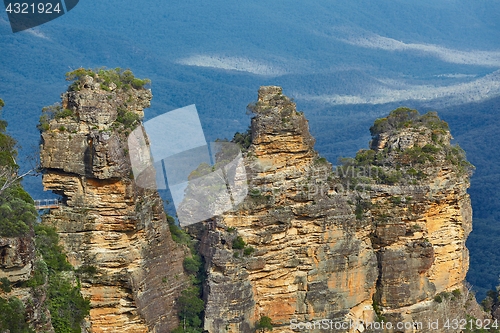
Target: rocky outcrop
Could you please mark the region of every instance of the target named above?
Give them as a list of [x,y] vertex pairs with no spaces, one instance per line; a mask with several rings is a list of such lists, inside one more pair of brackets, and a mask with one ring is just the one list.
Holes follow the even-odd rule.
[[[256,323],[263,315],[271,318],[275,332],[293,332],[291,324],[326,319],[335,322],[368,322],[385,321],[424,324],[438,320],[441,331],[459,332],[443,328],[445,319],[465,319],[466,303],[472,303],[463,286],[469,262],[465,241],[471,229],[471,208],[468,193],[468,165],[459,149],[450,145],[450,135],[446,124],[433,114],[421,116],[413,110],[403,109],[394,111],[387,119],[378,121],[371,130],[374,137],[370,150],[360,151],[356,157],[335,169],[313,149],[314,140],[309,133],[306,119],[278,87],[261,87],[257,103],[250,106],[255,115],[252,121],[252,143],[245,153],[245,162],[249,184],[249,195],[237,208],[190,230],[199,238],[207,269],[205,288],[205,329],[210,332],[253,332]],[[371,331],[371,326],[362,327],[336,330],[340,332]],[[414,326],[401,329],[386,327],[385,332],[414,332]],[[320,332],[318,327],[309,327],[311,332]]]
[[131,87],[119,88],[113,83],[103,87],[103,78],[93,75],[83,75],[75,82],[70,90],[62,95],[62,108],[48,121],[42,134],[41,161],[44,169],[43,182],[45,189],[62,195],[64,205],[43,216],[43,223],[56,227],[70,263],[78,270],[82,284],[82,294],[91,300],[91,310],[87,325],[91,332],[168,332],[179,324],[174,300],[189,283],[182,266],[183,258],[188,250],[172,240],[163,207],[163,203],[156,190],[145,190],[135,185],[128,155],[127,136],[139,124],[143,114],[143,108],[148,107],[152,96],[150,90]]
[[7,278],[12,283],[28,280],[32,273],[35,255],[35,251],[33,237],[27,235],[23,237],[9,238],[0,238],[0,278]]
[[[49,333],[54,332],[51,322],[51,317],[46,305],[46,286],[42,286],[37,288],[31,288],[24,285],[33,275],[36,268],[36,257],[34,237],[32,231],[24,236],[14,237],[0,237],[0,298],[7,299],[16,299],[20,300],[25,308],[25,312],[27,323],[38,332],[45,332]],[[3,285],[7,279],[7,286]]]
[[[465,242],[471,230],[471,207],[467,191],[469,166],[461,149],[450,145],[451,136],[446,124],[433,113],[422,115],[413,110],[401,108],[375,123],[371,129],[373,137],[370,147],[335,168],[316,152],[306,119],[279,87],[261,87],[256,103],[249,107],[255,114],[251,126],[251,145],[242,147],[249,188],[247,197],[232,210],[209,220],[189,226],[189,230],[199,241],[199,251],[204,259],[206,274],[203,289],[205,304],[204,327],[207,332],[254,332],[257,322],[264,316],[271,318],[275,332],[294,332],[301,327],[315,333],[334,323],[356,323],[347,328],[327,327],[331,332],[407,332],[434,330],[445,332],[460,332],[452,326],[445,328],[446,320],[463,319],[470,313],[479,318],[481,313],[464,283],[468,267],[468,253]],[[190,283],[181,264],[190,250],[173,242],[158,193],[135,185],[125,142],[132,129],[137,126],[152,96],[148,90],[137,88],[122,89],[114,83],[103,85],[98,76],[83,75],[72,88],[62,96],[62,108],[45,126],[42,135],[41,159],[45,170],[43,186],[63,196],[63,205],[44,217],[44,222],[57,228],[69,260],[81,277],[83,294],[91,299],[91,311],[88,325],[91,332],[170,332],[178,323],[174,300]]]

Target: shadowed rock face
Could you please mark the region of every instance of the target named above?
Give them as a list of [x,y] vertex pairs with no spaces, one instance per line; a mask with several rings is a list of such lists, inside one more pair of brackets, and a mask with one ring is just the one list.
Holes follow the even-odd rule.
[[[438,131],[424,126],[397,128],[389,126],[375,137],[370,154],[377,155],[379,166],[374,162],[365,166],[370,169],[376,165],[385,176],[367,178],[359,164],[334,173],[330,164],[318,156],[304,115],[296,111],[295,104],[283,95],[280,87],[261,87],[257,102],[251,107],[256,116],[252,120],[252,143],[245,155],[250,194],[236,209],[190,230],[201,240],[201,251],[207,266],[205,328],[210,332],[252,332],[256,321],[262,316],[271,317],[275,332],[289,332],[292,318],[300,322],[322,319],[374,321],[378,315],[394,321],[427,321],[449,318],[465,318],[465,302],[474,303],[464,293],[463,285],[468,268],[468,252],[464,244],[471,229],[471,208],[468,193],[468,175],[451,164],[449,156],[451,135],[447,129]],[[432,151],[432,160],[414,163],[410,154],[425,146],[424,151]],[[394,181],[388,177],[395,171],[404,175]],[[437,294],[445,296],[441,303],[433,301]],[[246,247],[238,246],[239,238],[243,239]],[[428,123],[415,116],[415,122]],[[421,170],[418,178],[410,176]],[[446,293],[455,290],[453,298]],[[356,177],[345,176],[352,171]],[[433,150],[431,144],[440,146]]]
[[129,126],[118,121],[118,110],[135,114],[142,118],[143,108],[148,107],[152,96],[150,90],[136,89],[107,91],[100,88],[99,83],[94,83],[91,77],[83,77],[79,91],[66,92],[62,95],[63,107],[72,111],[74,115],[50,121],[48,130],[42,133],[41,162],[46,171],[43,177],[44,187],[63,196],[64,206],[44,216],[43,222],[56,227],[70,262],[76,269],[94,267],[97,274],[82,274],[82,294],[91,299],[91,310],[89,324],[92,332],[168,332],[179,324],[174,302],[180,293],[189,283],[181,263],[188,250],[172,241],[161,199],[156,191],[138,188],[130,177],[131,169],[127,146],[127,136],[135,125]]

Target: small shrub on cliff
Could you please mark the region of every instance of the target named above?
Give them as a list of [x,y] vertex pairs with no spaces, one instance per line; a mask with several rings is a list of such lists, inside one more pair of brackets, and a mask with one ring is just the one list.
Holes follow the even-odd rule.
[[39,123],[36,127],[42,132],[49,130],[50,126],[49,125],[51,120],[54,119],[59,120],[65,118],[72,117],[72,118],[76,117],[74,111],[67,109],[65,109],[58,103],[53,104],[53,105],[42,108],[42,114],[39,119]]
[[120,107],[117,109],[118,111],[116,122],[123,124],[125,128],[133,129],[134,125],[140,121],[140,116],[137,114],[133,112],[127,110],[124,108]]
[[181,244],[187,245],[191,248],[191,237],[183,230],[178,226],[175,223],[175,219],[174,221],[173,217],[167,216],[167,222],[168,222],[171,235],[172,238],[176,243]]
[[46,263],[42,260],[38,260],[35,264],[35,268],[34,269],[31,278],[24,284],[28,287],[30,287],[34,288],[42,285],[46,282],[48,275],[48,268]]
[[261,316],[260,320],[256,323],[256,332],[264,332],[268,330],[271,331],[273,330],[272,321],[272,320],[270,317],[266,316]]
[[371,202],[368,201],[363,199],[360,197],[356,198],[355,214],[357,220],[361,220],[363,217],[364,213],[370,209],[371,207]]
[[247,256],[248,256],[255,252],[255,248],[252,247],[252,246],[248,246],[244,248],[244,255]]
[[83,275],[89,277],[94,277],[97,273],[97,269],[95,266],[91,265],[82,265],[82,266],[78,268],[75,272],[78,276],[82,276]]
[[237,238],[233,241],[232,246],[233,249],[244,249],[245,245],[246,245],[242,237],[241,236],[237,236]]
[[457,169],[460,174],[467,174],[471,175],[475,168],[471,163],[467,161],[465,152],[458,144],[450,147],[447,147],[445,151],[446,153],[446,160],[454,165]]
[[251,134],[251,128],[249,128],[246,132],[242,133],[236,132],[236,133],[231,141],[232,142],[238,144],[238,145],[242,151],[247,151],[250,146],[252,141]]
[[4,277],[0,279],[0,289],[4,290],[3,291],[8,293],[9,292],[12,290],[11,285],[11,283],[9,279],[5,277]]
[[202,265],[202,263],[201,259],[199,255],[194,255],[190,257],[186,257],[183,262],[183,266],[187,273],[192,274],[197,274],[199,271]]

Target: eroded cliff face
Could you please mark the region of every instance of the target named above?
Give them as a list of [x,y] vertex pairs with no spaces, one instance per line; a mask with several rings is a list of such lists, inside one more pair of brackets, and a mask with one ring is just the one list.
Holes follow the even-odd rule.
[[[335,169],[314,150],[314,138],[310,135],[306,118],[278,87],[261,87],[253,112],[250,146],[245,149],[244,158],[249,188],[249,195],[234,209],[210,220],[190,226],[190,230],[199,240],[199,250],[205,261],[206,277],[204,284],[205,313],[204,328],[209,332],[254,332],[256,323],[262,316],[271,317],[275,332],[294,332],[290,324],[326,319],[336,322],[384,322],[422,323],[422,327],[375,330],[366,325],[335,330],[339,332],[422,332],[437,320],[441,332],[459,332],[444,328],[445,319],[465,319],[467,314],[481,315],[473,298],[463,286],[469,263],[465,241],[471,230],[471,206],[467,192],[469,166],[460,150],[450,145],[451,136],[446,124],[433,114],[421,115],[409,109],[398,109],[372,127],[373,140],[369,148]],[[42,135],[41,160],[46,172],[43,179],[44,186],[65,198],[63,205],[44,217],[44,222],[57,228],[70,262],[78,269],[84,295],[90,298],[92,307],[87,329],[93,332],[170,332],[178,323],[174,302],[181,290],[190,285],[181,263],[190,250],[172,241],[160,198],[156,191],[141,189],[134,184],[126,144],[127,137],[149,103],[152,94],[146,89],[121,89],[111,85],[104,90],[95,77],[83,76],[77,88],[62,95],[64,113],[51,119]],[[322,331],[314,326],[310,332]]]
[[[309,133],[307,121],[278,87],[261,87],[254,109],[255,116],[252,120],[252,143],[244,155],[249,183],[249,196],[237,208],[191,230],[201,241],[200,249],[207,266],[205,328],[210,332],[252,332],[261,315],[271,317],[275,332],[292,332],[290,321],[307,322],[322,319],[331,319],[338,322],[384,320],[394,322],[421,322],[427,327],[429,321],[440,320],[440,331],[444,331],[444,319],[465,318],[466,306],[476,304],[463,287],[469,263],[465,241],[471,229],[471,208],[468,193],[468,166],[459,150],[450,146],[450,135],[446,124],[432,114],[423,116],[402,110],[409,118],[400,122],[397,114],[374,126],[374,138],[370,150],[360,151],[356,157],[335,170],[313,150],[314,140]],[[414,332],[410,328],[386,332]],[[338,332],[356,332],[354,328]]]
[[61,95],[64,112],[51,119],[42,135],[41,160],[44,170],[43,183],[45,188],[63,196],[63,205],[43,216],[43,223],[56,227],[70,262],[79,272],[82,283],[82,294],[91,299],[91,310],[87,325],[90,332],[168,332],[178,325],[178,318],[174,305],[176,298],[189,283],[182,266],[183,259],[188,250],[172,241],[161,198],[156,191],[141,189],[134,184],[127,147],[127,136],[134,127],[141,126],[137,120],[143,117],[143,108],[148,107],[152,96],[150,90],[133,88],[121,89],[112,84],[104,90],[97,76],[83,76],[77,83],[76,88]]
[[18,237],[0,237],[0,279],[7,279],[9,282],[9,289],[2,284],[4,280],[0,282],[0,297],[7,299],[17,298],[21,301],[25,308],[26,320],[32,328],[39,332],[46,332],[50,333],[54,332],[51,322],[51,317],[46,303],[46,289],[44,285],[35,289],[22,284],[26,282],[31,278],[36,268],[36,257],[34,236],[32,231],[25,235]]

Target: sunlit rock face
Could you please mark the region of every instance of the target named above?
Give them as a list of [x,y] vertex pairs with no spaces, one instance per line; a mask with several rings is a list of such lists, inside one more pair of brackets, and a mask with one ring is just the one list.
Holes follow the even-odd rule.
[[92,332],[168,332],[179,325],[174,301],[189,283],[181,264],[188,250],[172,241],[161,199],[156,190],[145,190],[135,185],[128,155],[127,137],[134,127],[141,126],[140,122],[129,124],[119,119],[119,113],[134,114],[141,118],[152,97],[150,90],[142,89],[103,89],[91,76],[81,78],[78,90],[68,91],[62,95],[62,108],[72,111],[70,116],[51,119],[47,130],[42,133],[41,160],[45,171],[43,182],[45,188],[63,196],[63,205],[44,216],[43,222],[56,227],[70,263],[77,269],[89,272],[82,275],[82,294],[91,299],[91,312],[87,324]]
[[[257,322],[264,316],[271,318],[275,332],[294,332],[291,324],[326,319],[335,322],[365,322],[364,326],[337,330],[341,332],[381,332],[369,324],[377,321],[422,323],[424,331],[437,320],[441,332],[459,332],[442,326],[446,319],[461,319],[471,312],[480,317],[475,301],[463,286],[468,268],[468,252],[464,244],[471,229],[471,206],[467,192],[469,167],[459,150],[450,145],[451,136],[446,124],[433,114],[421,115],[409,109],[399,109],[373,125],[371,146],[335,169],[314,150],[314,139],[309,132],[307,120],[280,88],[272,86],[260,88],[257,102],[252,104],[251,143],[242,148],[249,194],[235,208],[209,220],[189,225],[189,231],[198,239],[206,270],[203,289],[205,304],[204,327],[207,332],[254,332]],[[93,332],[170,332],[178,323],[174,300],[189,283],[181,264],[188,251],[172,241],[157,191],[141,189],[134,184],[126,142],[132,129],[117,122],[119,109],[141,116],[151,97],[150,91],[140,89],[126,92],[118,89],[103,90],[87,77],[79,90],[63,94],[63,106],[73,112],[71,116],[52,120],[42,135],[41,158],[46,171],[43,181],[46,188],[64,196],[64,205],[43,218],[44,222],[57,227],[71,263],[78,269],[96,268],[96,273],[83,275],[82,292],[91,299],[92,309],[88,324]],[[415,332],[415,327],[392,328],[385,326],[384,332]],[[311,327],[310,332],[321,332],[321,328]],[[189,213],[189,204],[181,207]]]
[[[469,263],[465,241],[471,230],[471,207],[467,189],[469,185],[468,174],[451,159],[450,133],[438,118],[422,118],[412,113],[407,127],[381,127],[371,144],[370,159],[365,163],[361,157],[337,171],[313,149],[314,142],[304,116],[277,86],[260,88],[257,102],[249,107],[255,115],[251,125],[251,144],[245,152],[245,162],[249,184],[249,194],[244,202],[232,211],[190,229],[201,241],[201,251],[207,266],[205,328],[210,332],[253,332],[256,322],[263,316],[271,317],[275,332],[293,332],[290,322],[308,322],[321,319],[337,321],[420,321],[426,325],[429,321],[450,318],[465,318],[466,306],[476,302],[467,296],[463,286]],[[388,332],[414,332],[407,328],[400,330],[385,329]],[[443,128],[433,129],[434,120]],[[338,332],[357,332],[354,328]],[[442,302],[433,300],[438,294]],[[427,155],[419,158],[422,149]]]

